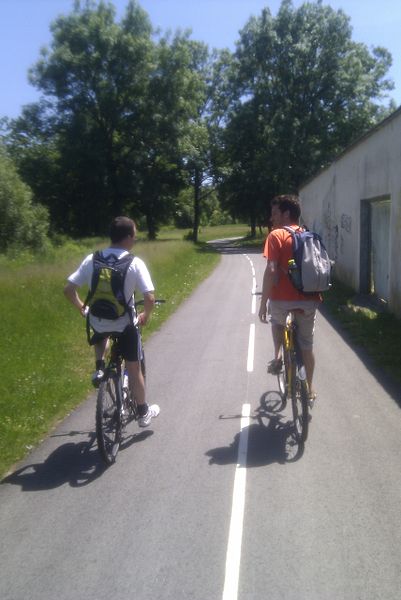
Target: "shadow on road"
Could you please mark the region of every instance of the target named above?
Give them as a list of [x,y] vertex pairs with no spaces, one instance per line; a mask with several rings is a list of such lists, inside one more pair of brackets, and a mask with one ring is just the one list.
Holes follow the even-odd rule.
[[366,349],[352,339],[351,335],[345,328],[330,312],[323,304],[318,308],[322,315],[342,338],[344,341],[352,350],[384,389],[398,405],[401,409],[401,389],[399,383],[391,375],[386,373],[384,369],[376,364],[374,360],[368,353]]
[[[82,487],[91,483],[103,474],[107,467],[103,463],[96,444],[96,435],[92,432],[72,431],[67,433],[57,434],[51,437],[62,437],[89,434],[89,441],[71,442],[60,445],[47,457],[43,463],[36,463],[24,465],[3,480],[2,484],[12,484],[21,486],[22,491],[31,492],[52,489],[68,484],[72,487]],[[148,430],[137,434],[125,436],[120,447],[120,453],[133,444],[143,440],[152,435],[152,431]]]
[[[292,423],[286,419],[282,412],[284,408],[280,394],[276,391],[268,391],[260,398],[260,405],[251,417],[253,422],[248,428],[248,447],[246,464],[247,468],[266,466],[275,463],[283,464],[299,460],[303,455],[304,447],[296,442],[293,433]],[[212,449],[205,453],[209,458],[209,464],[225,465],[230,464],[237,464],[240,435],[238,432],[229,446]],[[241,419],[241,415],[224,416],[220,419],[235,418]]]
[[89,484],[100,476],[104,470],[95,442],[95,437],[93,433],[90,442],[82,441],[77,443],[69,442],[61,445],[48,456],[43,463],[26,464],[4,479],[2,483],[9,483],[21,486],[22,491],[38,491],[57,488],[67,483],[73,487],[80,487]]
[[223,254],[255,254],[262,255],[263,251],[263,244],[259,247],[238,245],[238,240],[241,240],[243,238],[226,238],[228,239],[214,240],[207,242],[208,246],[209,245],[216,251]]

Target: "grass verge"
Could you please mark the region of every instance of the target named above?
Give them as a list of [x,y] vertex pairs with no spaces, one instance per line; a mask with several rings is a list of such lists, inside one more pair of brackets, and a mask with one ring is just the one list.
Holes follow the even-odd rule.
[[[92,239],[77,242],[68,241],[40,258],[25,254],[0,257],[0,308],[3,315],[3,327],[0,342],[0,352],[3,359],[3,370],[0,382],[0,478],[6,474],[10,467],[25,456],[48,432],[92,391],[89,376],[93,368],[93,352],[86,343],[85,322],[65,299],[62,292],[67,276],[76,269],[81,259],[92,250],[106,245],[108,240]],[[244,225],[203,229],[201,233],[202,242],[197,245],[183,241],[183,230],[164,230],[156,242],[138,241],[133,252],[144,259],[150,269],[156,288],[156,295],[165,299],[166,303],[155,309],[151,322],[144,330],[145,341],[212,270],[220,257],[204,243],[208,239],[246,235],[247,229]]]
[[397,382],[401,384],[401,355],[400,350],[401,328],[401,321],[392,314],[384,310],[366,297],[360,297],[350,288],[341,283],[336,281],[331,290],[324,295],[324,307],[336,320],[354,343],[361,347],[367,353],[377,366],[381,368]]

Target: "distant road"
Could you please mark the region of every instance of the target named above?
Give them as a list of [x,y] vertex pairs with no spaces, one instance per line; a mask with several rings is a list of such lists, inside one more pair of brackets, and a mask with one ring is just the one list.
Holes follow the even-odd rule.
[[281,414],[275,378],[266,374],[266,362],[272,357],[271,328],[257,321],[259,299],[251,294],[261,286],[264,262],[259,253],[245,254],[222,244],[222,259],[218,267],[147,343],[148,383],[149,400],[160,402],[162,412],[149,430],[140,431],[131,425],[115,465],[103,471],[94,438],[94,398],[89,399],[56,430],[1,487],[0,492],[0,600],[238,600],[399,600],[401,587],[400,550],[401,545],[400,502],[401,411],[395,401],[324,317],[319,315],[316,337],[318,403],[313,412],[309,437],[303,455],[291,443],[288,413]]

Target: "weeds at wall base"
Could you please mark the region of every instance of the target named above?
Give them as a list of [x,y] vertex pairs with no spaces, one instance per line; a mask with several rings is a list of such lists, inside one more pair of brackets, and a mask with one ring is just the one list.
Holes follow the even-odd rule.
[[401,320],[386,310],[384,306],[371,297],[358,295],[350,288],[339,282],[335,281],[331,290],[324,294],[324,306],[340,325],[349,335],[352,341],[364,349],[378,367],[383,368],[385,372],[401,384]]

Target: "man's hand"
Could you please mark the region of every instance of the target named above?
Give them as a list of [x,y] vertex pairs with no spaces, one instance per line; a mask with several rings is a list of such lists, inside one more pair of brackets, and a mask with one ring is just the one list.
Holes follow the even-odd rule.
[[138,325],[142,327],[143,326],[145,326],[148,321],[149,317],[145,312],[142,312],[138,314]]
[[145,292],[144,295],[144,311],[138,314],[138,324],[141,326],[145,326],[150,318],[152,312],[154,307],[155,302],[155,298],[153,292]]
[[267,323],[267,303],[262,301],[260,305],[259,312],[259,318],[262,323]]
[[64,294],[69,301],[75,306],[83,317],[87,316],[85,311],[89,307],[85,307],[84,304],[79,296],[78,291],[78,286],[68,281],[64,289]]

